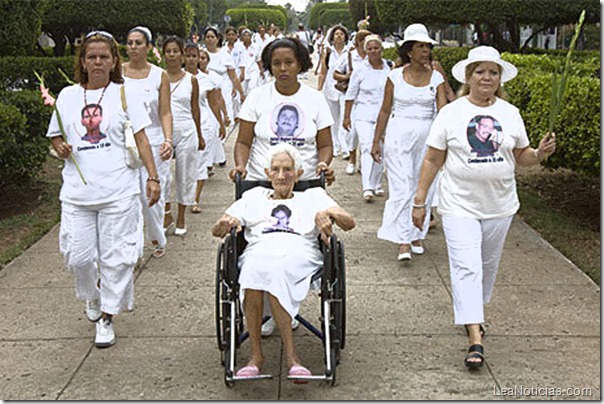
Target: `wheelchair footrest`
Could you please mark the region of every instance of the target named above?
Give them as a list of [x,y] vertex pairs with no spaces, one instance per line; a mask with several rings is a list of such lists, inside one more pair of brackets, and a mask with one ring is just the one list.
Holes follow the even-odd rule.
[[234,376],[230,379],[234,381],[247,381],[252,380],[267,379],[271,379],[274,377],[271,375],[264,375],[260,374],[262,375],[250,376]]
[[331,377],[326,375],[318,375],[298,376],[289,376],[288,374],[287,379],[290,380],[298,380],[302,381],[304,380],[308,381],[315,380],[331,380]]

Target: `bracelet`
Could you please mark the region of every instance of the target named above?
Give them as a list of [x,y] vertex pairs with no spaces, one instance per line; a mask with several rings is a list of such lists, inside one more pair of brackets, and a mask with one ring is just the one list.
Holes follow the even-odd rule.
[[317,165],[318,168],[319,166],[323,165],[327,168],[330,166],[325,162],[319,162]]
[[167,139],[166,140],[165,138],[164,143],[167,143],[172,144],[173,142],[171,138]]
[[425,204],[419,205],[413,204],[412,207],[418,209],[423,209],[427,207],[427,205]]
[[156,184],[160,184],[160,179],[158,177],[154,177],[150,176],[152,177],[148,177],[147,182],[148,182],[152,181],[158,183]]

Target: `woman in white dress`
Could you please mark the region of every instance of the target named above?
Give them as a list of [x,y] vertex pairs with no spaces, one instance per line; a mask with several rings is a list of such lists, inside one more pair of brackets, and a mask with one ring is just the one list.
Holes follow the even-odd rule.
[[303,174],[303,160],[296,148],[286,143],[279,143],[268,150],[268,162],[263,169],[274,189],[258,187],[248,191],[227,209],[224,215],[213,227],[212,234],[217,237],[223,237],[229,233],[232,227],[245,227],[244,235],[248,244],[238,261],[240,293],[250,337],[251,356],[246,366],[237,371],[238,377],[251,377],[259,375],[264,362],[261,346],[261,329],[264,299],[264,294],[268,295],[272,312],[280,332],[290,376],[307,376],[312,373],[302,365],[294,347],[291,321],[298,313],[300,305],[308,293],[311,277],[324,264],[317,237],[327,241],[332,232],[332,222],[344,230],[354,229],[355,223],[353,217],[328,196],[323,188],[312,188],[304,192],[293,192],[293,186]]
[[[46,134],[58,156],[65,160],[62,176],[63,182],[60,193],[61,207],[60,248],[68,270],[74,274],[77,298],[86,301],[86,317],[96,324],[95,345],[100,348],[112,346],[116,338],[112,319],[123,310],[132,310],[134,302],[134,268],[139,258],[141,207],[139,179],[140,171],[126,166],[124,128],[125,122],[130,121],[138,149],[146,170],[145,176],[147,203],[151,207],[160,199],[160,184],[153,157],[145,132],[151,121],[143,105],[132,92],[125,90],[123,98],[120,85],[123,81],[118,44],[108,32],[94,31],[88,34],[79,48],[74,76],[77,83],[61,90]],[[80,177],[70,155],[76,160],[84,178]],[[60,115],[66,138],[64,141],[57,113]],[[121,106],[124,97],[127,113]]]
[[[200,50],[198,45],[194,43],[187,43],[185,49],[185,70],[197,78],[199,86],[200,120],[201,128],[206,145],[205,149],[199,151],[197,185],[195,195],[195,204],[191,207],[191,212],[196,214],[201,212],[200,200],[202,191],[209,174],[208,167],[211,167],[213,163],[213,150],[211,146],[214,142],[219,142],[220,140],[218,136],[219,126],[224,138],[225,129],[220,110],[220,80],[215,73],[207,71],[207,65],[209,61],[209,54],[204,50]],[[205,71],[200,68],[203,60]]]
[[[397,50],[404,65],[391,71],[387,80],[382,104],[377,120],[371,155],[377,163],[382,163],[382,148],[381,143],[385,133],[383,144],[383,156],[389,184],[389,197],[385,205],[382,224],[378,231],[378,238],[399,244],[398,261],[411,260],[412,254],[424,254],[423,240],[428,230],[428,222],[421,231],[413,225],[411,216],[412,212],[412,198],[419,179],[419,173],[426,148],[426,140],[430,126],[437,112],[446,102],[442,75],[432,69],[429,62],[432,45],[437,42],[428,36],[427,29],[421,24],[413,24],[405,29],[403,42]],[[431,192],[428,201],[430,205],[433,192]]]
[[[149,28],[139,26],[130,30],[127,36],[127,52],[130,60],[122,65],[122,72],[127,90],[143,101],[152,123],[145,131],[151,148],[162,187],[162,191],[159,201],[150,208],[144,199],[141,206],[146,228],[147,239],[153,244],[153,257],[160,258],[165,254],[166,238],[163,225],[165,202],[168,191],[165,184],[169,184],[170,170],[170,159],[172,155],[172,118],[170,102],[170,90],[169,79],[166,72],[147,61],[147,56],[151,46],[151,33]],[[145,197],[145,186],[144,175],[141,175],[141,198]]]
[[331,128],[331,134],[333,146],[333,153],[336,157],[341,150],[345,158],[349,153],[346,144],[346,139],[344,131],[340,131],[343,117],[341,113],[344,94],[335,88],[336,80],[335,82],[334,73],[336,69],[348,55],[347,50],[347,43],[349,39],[349,34],[346,28],[338,25],[332,28],[327,39],[327,43],[321,56],[320,65],[320,70],[317,89],[323,92],[328,104],[330,111],[335,123]]
[[376,35],[365,36],[363,45],[368,59],[353,69],[349,87],[345,96],[345,108],[343,125],[346,129],[357,133],[360,145],[362,182],[363,188],[363,197],[366,202],[371,202],[376,195],[381,196],[384,192],[381,185],[383,168],[383,164],[374,161],[371,155],[376,122],[384,95],[385,87],[390,71],[389,65],[382,57],[383,50],[381,39]]
[[[205,144],[201,131],[200,122],[199,87],[196,77],[182,69],[185,58],[184,40],[175,36],[169,36],[163,44],[163,51],[167,66],[167,71],[170,81],[171,103],[173,119],[175,170],[175,200],[178,204],[178,210],[174,235],[183,236],[187,233],[185,222],[186,206],[194,206],[198,164],[198,150],[204,150]],[[171,204],[166,202],[166,215],[163,226],[168,227],[174,221],[171,212]]]
[[252,43],[252,32],[246,28],[241,33],[243,51],[241,57],[242,63],[239,77],[243,87],[244,93],[247,97],[252,90],[258,86],[260,77],[260,73],[262,68],[261,63],[261,50],[259,47]]
[[226,104],[229,121],[234,123],[233,100],[238,93],[242,103],[245,101],[245,96],[236,72],[236,65],[234,59],[229,53],[227,47],[223,47],[219,37],[218,31],[212,27],[208,27],[204,33],[204,42],[206,50],[210,53],[210,63],[208,68],[220,75],[222,79],[221,86],[223,96]]

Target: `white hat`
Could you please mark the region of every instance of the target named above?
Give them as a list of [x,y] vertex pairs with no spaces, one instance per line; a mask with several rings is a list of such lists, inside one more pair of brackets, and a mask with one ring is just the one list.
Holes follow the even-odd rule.
[[468,54],[468,58],[458,62],[452,67],[452,73],[455,79],[461,83],[465,83],[465,77],[466,67],[470,64],[476,62],[494,62],[502,67],[501,82],[504,83],[514,78],[517,74],[517,68],[512,64],[501,59],[500,53],[495,48],[488,46],[478,46],[478,47],[471,49]]
[[429,37],[427,28],[423,24],[415,23],[417,24],[412,24],[407,27],[404,32],[404,36],[402,42],[398,43],[401,47],[405,42],[414,41],[418,42],[429,43],[433,45],[437,44],[438,42]]

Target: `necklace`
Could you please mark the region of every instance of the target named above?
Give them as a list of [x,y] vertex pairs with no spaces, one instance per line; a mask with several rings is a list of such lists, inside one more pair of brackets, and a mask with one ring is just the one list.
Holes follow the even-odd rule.
[[[106,90],[111,82],[109,82],[103,89],[100,97],[98,101],[95,105],[95,107],[92,114],[93,116],[96,115],[97,112],[103,98]],[[87,87],[84,87],[84,97],[85,107],[89,105],[88,103],[86,93],[87,95]]]

